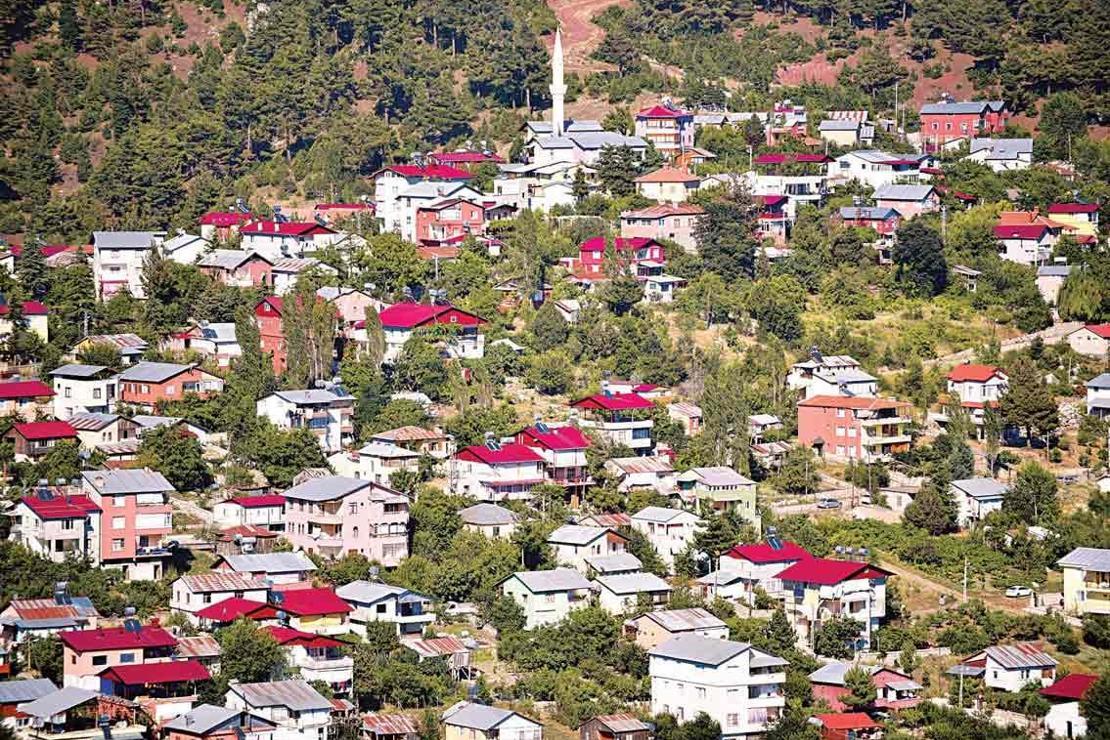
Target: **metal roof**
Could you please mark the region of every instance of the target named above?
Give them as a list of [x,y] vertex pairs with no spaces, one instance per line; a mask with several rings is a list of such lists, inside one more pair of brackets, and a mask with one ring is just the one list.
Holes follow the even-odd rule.
[[216,249],[202,256],[197,263],[197,267],[207,267],[228,270],[233,270],[252,257],[255,253],[250,251],[242,250],[238,250]]
[[518,521],[519,517],[516,513],[495,504],[487,503],[480,503],[461,510],[458,512],[461,519],[464,523],[479,526],[509,525]]
[[667,523],[684,514],[692,514],[684,510],[655,506],[648,506],[633,514],[631,518],[636,520],[660,523]]
[[145,231],[94,231],[92,235],[92,243],[98,249],[149,249],[153,247],[156,240],[165,236],[165,232]]
[[1101,389],[1110,389],[1110,373],[1103,373],[1088,381],[1084,386],[1088,388]]
[[547,543],[580,546],[586,545],[606,535],[610,530],[606,528],[575,525],[562,525],[550,533],[547,539]]
[[175,363],[153,362],[144,361],[136,364],[123,371],[120,376],[120,381],[159,383],[164,382],[195,367],[194,365],[187,365]]
[[602,587],[618,595],[625,595],[643,593],[670,592],[672,588],[668,583],[658,576],[652,573],[625,573],[621,574],[599,576],[594,580]]
[[278,391],[274,394],[283,400],[298,405],[328,404],[342,400],[353,400],[353,396],[347,395],[341,396],[329,390],[319,389],[306,389],[302,390],[288,390]]
[[420,453],[391,443],[371,441],[358,450],[358,454],[363,456],[380,458],[385,459],[390,458],[394,459],[401,458],[417,458],[421,456]]
[[371,604],[387,598],[402,597],[409,595],[425,600],[429,599],[404,588],[383,583],[364,580],[359,580],[337,587],[336,594],[344,600],[361,604]]
[[591,584],[583,575],[576,570],[565,568],[559,568],[551,570],[518,572],[509,577],[518,579],[522,583],[533,593],[546,593],[590,589]]
[[191,658],[200,658],[217,657],[221,655],[222,650],[215,637],[209,634],[201,634],[196,636],[179,637],[176,649],[176,654],[182,657]]
[[392,442],[399,442],[430,441],[444,439],[444,434],[429,430],[418,426],[410,425],[377,433],[372,435],[371,439]]
[[641,562],[636,556],[629,552],[621,552],[612,554],[586,557],[585,562],[600,574],[613,574],[639,570],[642,566]]
[[922,200],[928,196],[934,189],[932,185],[889,184],[880,187],[875,192],[873,198],[877,200],[918,201]]
[[74,363],[65,365],[52,370],[49,374],[52,376],[75,378],[91,378],[103,371],[108,369],[107,366],[90,365]]
[[121,418],[118,414],[91,412],[74,414],[66,421],[74,428],[79,431],[97,431],[102,429]]
[[1013,645],[991,646],[984,651],[987,658],[992,661],[1007,669],[1018,669],[1057,666],[1057,661],[1046,653],[1038,646],[1028,643],[1022,643]]
[[57,691],[57,687],[49,679],[43,678],[36,679],[12,680],[0,682],[0,704],[16,704],[37,699]]
[[680,634],[649,651],[649,656],[717,666],[753,648],[750,644],[705,637],[694,634]]
[[67,711],[99,696],[99,692],[71,686],[40,696],[33,701],[18,706],[18,710],[30,716],[41,719],[46,719]]
[[643,616],[655,622],[669,632],[676,633],[703,629],[727,627],[726,623],[703,608],[694,608],[667,610],[654,612],[647,612]]
[[419,728],[415,719],[404,714],[368,714],[363,716],[363,726],[368,732],[378,735],[414,735],[419,734]]
[[295,711],[303,711],[332,710],[332,704],[304,680],[286,680],[269,682],[232,684],[229,688],[241,696],[249,707],[283,706]]
[[1080,547],[1075,549],[1057,561],[1057,565],[1063,567],[1075,567],[1091,571],[1110,572],[1110,549]]
[[963,493],[976,499],[988,499],[1004,497],[1008,489],[1004,484],[992,478],[972,478],[952,481],[952,486]]
[[596,721],[614,733],[643,732],[649,732],[654,728],[631,714],[625,713],[609,715],[602,715],[592,718]]
[[197,735],[204,735],[225,724],[232,721],[237,721],[241,713],[240,710],[206,704],[200,704],[190,711],[175,718],[164,725],[164,729],[174,730]]
[[445,724],[485,731],[492,729],[508,719],[515,716],[526,718],[513,711],[486,705],[463,702],[444,713],[443,718]]
[[123,469],[86,471],[82,473],[84,481],[102,494],[110,495],[121,494],[134,494],[154,492],[175,492],[176,490],[161,473],[145,469]]
[[1071,274],[1072,266],[1067,265],[1045,265],[1037,268],[1037,277],[1066,277]]
[[336,475],[331,475],[317,478],[312,478],[288,489],[284,493],[287,499],[292,499],[317,502],[329,501],[340,499],[373,485],[371,481]]
[[281,552],[279,553],[228,555],[224,556],[224,560],[235,572],[246,572],[286,573],[317,570],[317,566],[301,552]]
[[679,477],[680,480],[688,480],[692,478],[700,481],[709,486],[745,486],[754,485],[754,482],[730,468],[723,466],[712,466],[710,467],[698,467],[692,468],[686,473]]
[[184,575],[179,580],[191,591],[195,593],[209,593],[225,591],[236,591],[267,590],[268,586],[263,580],[249,577],[236,572],[211,572],[192,575]]
[[663,474],[674,472],[673,462],[665,456],[633,456],[635,457],[615,458],[606,461],[605,466],[609,468],[615,468],[620,474],[629,475],[650,473]]

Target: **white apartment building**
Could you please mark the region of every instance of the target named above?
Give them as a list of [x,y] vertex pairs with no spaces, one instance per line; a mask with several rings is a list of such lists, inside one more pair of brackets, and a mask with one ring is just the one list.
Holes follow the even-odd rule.
[[278,391],[257,401],[257,413],[281,429],[307,428],[319,441],[325,453],[336,453],[354,442],[353,414],[354,410],[354,397],[337,387],[332,389],[313,389]]
[[583,526],[567,524],[556,529],[547,537],[547,544],[553,548],[558,563],[575,569],[585,574],[590,569],[586,558],[622,553],[626,551],[628,541],[626,537],[611,529],[604,527]]
[[57,419],[64,421],[76,414],[89,413],[112,413],[117,398],[118,374],[113,370],[105,366],[74,364],[67,364],[50,372],[54,393],[54,414]]
[[264,580],[231,572],[224,573],[206,573],[182,576],[172,583],[170,610],[182,613],[195,625],[201,622],[195,613],[208,606],[220,603],[231,598],[240,598],[266,604],[269,586]]
[[93,255],[92,266],[97,298],[104,301],[117,293],[126,291],[136,298],[145,298],[141,277],[143,262],[150,251],[161,246],[166,236],[166,232],[144,231],[95,231],[92,236]]
[[629,447],[638,455],[649,455],[654,447],[652,433],[654,425],[652,415],[655,406],[651,401],[636,393],[618,393],[605,392],[573,402],[572,406],[586,414],[579,422],[583,428],[594,430],[612,443]]
[[493,502],[530,499],[533,486],[545,481],[544,460],[533,448],[517,443],[499,443],[491,441],[483,445],[473,445],[458,451],[451,460],[450,489],[452,493],[467,496],[480,501]]
[[787,661],[748,644],[683,633],[649,651],[649,673],[651,680],[651,714],[671,714],[681,723],[694,719],[703,712],[719,723],[724,740],[760,737],[781,716],[785,703],[784,686]]
[[385,622],[395,624],[399,636],[411,635],[419,637],[427,626],[435,622],[436,614],[431,610],[432,602],[430,598],[406,589],[378,582],[359,580],[337,587],[336,594],[354,609],[349,616],[349,628],[365,638],[368,624],[372,622]]
[[693,541],[700,523],[700,518],[692,512],[664,507],[648,506],[631,516],[631,525],[633,529],[644,533],[669,570],[673,571],[675,556],[684,551]]
[[786,379],[788,388],[802,392],[803,398],[809,398],[819,395],[854,395],[872,397],[877,393],[877,379],[862,371],[860,362],[849,356],[825,355],[812,349],[810,358],[796,363],[791,366]]
[[10,539],[19,543],[38,556],[59,563],[71,558],[88,558],[93,565],[99,564],[101,551],[100,537],[102,512],[100,507],[87,496],[58,493],[49,488],[23,496],[14,507]]
[[875,150],[857,150],[845,154],[828,163],[827,170],[829,184],[835,186],[842,185],[854,180],[875,190],[885,186],[899,183],[916,183],[929,180],[929,176],[920,172],[921,167],[930,165],[933,160],[929,155],[898,155]]

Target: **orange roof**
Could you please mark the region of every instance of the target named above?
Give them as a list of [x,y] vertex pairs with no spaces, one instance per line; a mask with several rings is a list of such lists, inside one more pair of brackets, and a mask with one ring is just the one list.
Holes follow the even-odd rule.
[[866,713],[858,712],[854,713],[834,713],[814,715],[814,719],[819,721],[823,726],[829,729],[844,730],[870,729],[882,727],[870,718]]
[[949,373],[947,378],[954,382],[964,382],[968,381],[981,382],[985,382],[998,375],[1003,373],[997,366],[967,363],[955,366]]
[[1004,211],[999,214],[998,226],[1041,225],[1054,228],[1062,228],[1064,225],[1041,215],[1037,209],[1032,211]]
[[700,178],[685,171],[674,167],[664,166],[664,167],[636,178],[635,182],[640,183],[663,183],[678,182],[683,183],[700,181]]
[[864,410],[897,409],[911,406],[911,403],[890,399],[859,397],[853,397],[818,395],[799,402],[798,407],[805,407],[838,408]]

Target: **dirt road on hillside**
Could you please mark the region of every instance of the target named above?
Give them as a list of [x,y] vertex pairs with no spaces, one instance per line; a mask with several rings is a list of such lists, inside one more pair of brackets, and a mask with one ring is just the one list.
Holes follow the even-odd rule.
[[[604,31],[592,22],[593,16],[611,6],[627,4],[628,0],[548,0],[548,4],[556,14],[561,28],[565,60],[565,68],[568,73],[587,73],[606,70],[612,67],[589,57],[604,38]],[[553,35],[548,40],[549,50],[553,42]]]

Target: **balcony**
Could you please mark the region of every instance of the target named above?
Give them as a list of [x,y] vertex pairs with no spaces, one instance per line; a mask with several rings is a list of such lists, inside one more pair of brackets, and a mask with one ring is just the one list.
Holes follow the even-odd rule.
[[865,446],[870,447],[875,446],[897,444],[907,444],[911,442],[912,438],[907,434],[889,434],[885,436],[862,436],[861,443]]
[[859,422],[861,426],[868,427],[886,425],[899,425],[911,423],[913,421],[909,417],[896,416],[892,417],[860,418]]
[[299,662],[301,668],[316,671],[349,671],[353,670],[354,662],[353,658],[349,656],[338,655],[330,656],[314,656],[310,654],[302,658]]
[[342,526],[344,519],[338,512],[319,511],[317,512],[310,512],[307,516],[307,520],[312,523],[334,526]]

